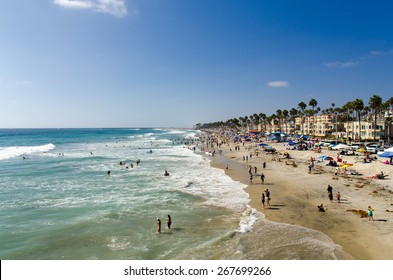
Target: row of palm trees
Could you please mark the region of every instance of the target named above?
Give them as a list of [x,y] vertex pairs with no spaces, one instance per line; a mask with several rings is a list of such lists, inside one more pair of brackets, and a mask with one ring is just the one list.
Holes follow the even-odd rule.
[[[301,132],[304,134],[303,126],[306,119],[314,121],[317,114],[329,114],[335,116],[336,132],[338,125],[347,122],[347,129],[349,122],[357,120],[358,124],[358,129],[359,141],[361,136],[361,120],[371,121],[368,117],[373,116],[374,142],[376,135],[377,119],[381,119],[386,111],[393,113],[393,96],[384,102],[380,96],[374,94],[368,101],[368,106],[365,105],[362,99],[357,98],[344,104],[342,107],[336,107],[335,103],[332,103],[330,108],[322,109],[318,105],[317,100],[313,98],[309,100],[308,104],[302,101],[298,103],[298,108],[284,109],[277,109],[275,114],[267,115],[264,113],[255,113],[251,115],[237,118],[232,118],[226,121],[222,121],[204,124],[198,124],[194,126],[197,128],[215,128],[225,126],[235,128],[242,128],[262,125],[265,131],[271,128],[271,124],[278,126],[280,132],[284,131],[288,132],[287,126],[289,121],[294,121],[296,117],[301,117]],[[385,123],[385,128],[389,129],[392,121],[391,113],[384,119]],[[315,123],[312,127],[311,135],[315,135]],[[348,138],[349,128],[346,132]],[[386,135],[390,135],[389,130]],[[285,124],[285,130],[282,129]]]

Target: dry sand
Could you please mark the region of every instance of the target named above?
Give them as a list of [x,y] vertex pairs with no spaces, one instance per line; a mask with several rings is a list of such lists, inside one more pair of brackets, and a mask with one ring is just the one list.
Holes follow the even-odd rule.
[[[225,172],[234,179],[248,185],[246,189],[250,197],[250,206],[263,213],[269,221],[298,225],[317,230],[327,235],[355,259],[362,260],[393,260],[393,186],[392,179],[393,173],[393,166],[383,164],[379,161],[367,164],[361,163],[355,163],[355,156],[343,156],[343,160],[354,164],[351,168],[364,175],[334,174],[334,167],[326,167],[327,161],[315,163],[315,167],[311,174],[308,173],[307,164],[311,157],[317,158],[321,155],[328,155],[336,157],[337,151],[323,150],[321,154],[310,151],[287,151],[283,144],[277,143],[268,143],[275,147],[279,153],[289,152],[293,160],[287,160],[280,156],[274,156],[260,151],[258,156],[254,153],[259,150],[255,143],[246,143],[244,146],[240,145],[240,151],[234,151],[235,144],[221,145],[222,154],[213,157],[212,165],[225,170],[227,164],[229,168]],[[347,210],[366,210],[369,205],[375,210],[373,222]],[[260,199],[262,191],[268,187],[271,195],[270,207],[262,208]],[[363,179],[367,176],[382,172],[389,175],[386,180],[370,179]],[[253,176],[253,184],[249,184],[248,166],[257,167],[257,176]],[[333,187],[334,201],[330,202],[327,195],[327,187],[329,183]],[[327,209],[326,213],[319,212],[316,206],[323,203]],[[338,190],[341,194],[341,203],[337,203],[336,196]],[[261,184],[260,173],[265,175],[265,185]],[[249,156],[248,162],[243,161],[243,156]],[[266,162],[267,166],[263,170],[262,162]],[[296,167],[291,164],[295,161]]]

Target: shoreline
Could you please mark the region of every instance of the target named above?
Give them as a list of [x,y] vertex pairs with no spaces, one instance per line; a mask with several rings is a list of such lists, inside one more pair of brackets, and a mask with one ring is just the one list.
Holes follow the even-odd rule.
[[[268,221],[296,225],[322,232],[330,238],[355,260],[393,260],[393,223],[389,220],[393,219],[393,195],[391,191],[384,188],[383,183],[391,183],[390,177],[386,180],[367,180],[362,177],[350,177],[350,175],[342,175],[336,176],[328,169],[323,166],[316,165],[315,170],[309,175],[307,171],[307,164],[296,152],[296,156],[292,161],[298,166],[287,165],[284,160],[279,161],[277,157],[260,152],[258,156],[253,155],[247,162],[243,161],[243,157],[253,152],[256,143],[248,143],[238,151],[234,151],[235,143],[221,146],[222,153],[212,156],[211,166],[225,170],[223,171],[234,180],[247,185],[245,189],[249,196],[249,206],[262,213]],[[375,222],[369,220],[347,210],[366,210],[369,204],[375,209]],[[269,188],[272,198],[269,207],[262,208],[260,198],[264,188]],[[341,194],[341,204],[336,201],[330,202],[327,195],[327,188],[328,184],[332,185],[334,196],[339,190]],[[252,184],[249,181],[248,166],[257,167],[257,172]],[[313,151],[299,151],[303,157],[316,156]],[[323,203],[328,210],[324,213],[318,212],[317,205]],[[266,177],[264,186],[261,182],[260,175],[262,171]],[[272,144],[282,151],[282,143]],[[265,170],[262,165],[264,161],[267,165]],[[259,230],[256,222],[254,230]]]

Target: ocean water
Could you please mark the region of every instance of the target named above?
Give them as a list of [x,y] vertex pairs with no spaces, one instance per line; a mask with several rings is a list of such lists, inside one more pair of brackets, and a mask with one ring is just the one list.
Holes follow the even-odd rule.
[[[244,190],[246,186],[225,175],[224,171],[210,166],[210,157],[199,151],[197,138],[200,131],[173,129],[116,129],[0,129],[0,259],[116,259],[301,259],[329,259],[342,258],[339,247],[323,234],[300,227],[269,222],[261,214],[248,207],[248,196]],[[162,220],[162,234],[156,234],[156,218]],[[166,218],[169,213],[172,218],[172,229],[166,229]],[[255,223],[259,223],[258,230],[254,230]],[[171,176],[163,175],[166,169]],[[267,242],[261,236],[270,237]]]

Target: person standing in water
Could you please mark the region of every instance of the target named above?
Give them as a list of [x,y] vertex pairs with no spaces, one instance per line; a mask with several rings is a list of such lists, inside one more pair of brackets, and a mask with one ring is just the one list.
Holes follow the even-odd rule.
[[161,221],[158,217],[157,219],[157,223],[156,221],[157,227],[157,231],[155,232],[160,233],[161,233]]
[[168,229],[172,228],[171,227],[172,221],[171,222],[171,217],[168,213],[167,218],[167,222],[166,220]]

